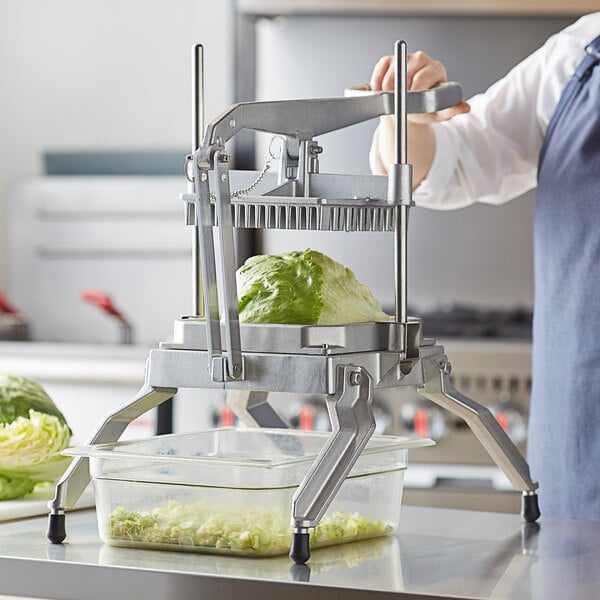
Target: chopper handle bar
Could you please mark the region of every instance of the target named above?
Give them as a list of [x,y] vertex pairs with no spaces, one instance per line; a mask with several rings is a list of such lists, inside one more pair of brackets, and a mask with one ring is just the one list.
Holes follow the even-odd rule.
[[[345,97],[270,101],[245,102],[235,104],[207,125],[203,146],[212,155],[200,157],[203,168],[212,168],[212,156],[216,146],[221,148],[241,130],[248,129],[307,140],[319,135],[331,132],[381,116],[394,114],[394,92],[376,92],[354,88],[346,91]],[[406,92],[406,113],[434,112],[458,104],[462,99],[462,86],[455,82],[449,82],[427,90]]]
[[[426,90],[412,91],[407,91],[406,96],[406,110],[407,114],[413,114],[432,113],[455,105],[462,101],[463,96],[461,83],[453,82],[444,82]],[[344,97],[369,97],[376,96],[381,97],[385,110],[385,114],[394,114],[394,91],[378,91],[370,89],[370,84],[366,83],[345,90]]]

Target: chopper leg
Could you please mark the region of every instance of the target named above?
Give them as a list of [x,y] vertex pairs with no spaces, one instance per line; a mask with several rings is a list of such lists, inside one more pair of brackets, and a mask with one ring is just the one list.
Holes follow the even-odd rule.
[[290,557],[297,564],[305,564],[310,556],[309,537],[308,528],[316,526],[375,430],[375,420],[371,405],[371,377],[365,369],[351,365],[338,365],[337,370],[337,393],[327,398],[327,405],[332,427],[331,435],[311,466],[294,495],[292,505],[292,518],[293,536]]
[[[62,542],[66,537],[65,524],[65,509],[72,508],[87,486],[90,480],[89,467],[89,461],[87,457],[76,457],[72,462],[57,484],[54,499],[48,502],[48,507],[50,511],[47,536],[51,542],[57,544]],[[155,388],[144,385],[133,399],[106,418],[89,440],[89,444],[107,443],[117,441],[128,425],[136,418],[177,394],[176,388]]]
[[268,402],[268,392],[261,391],[241,390],[232,389],[227,392],[226,403],[230,407],[241,422],[250,427],[285,428],[289,427],[287,423],[282,419]]
[[499,468],[503,471],[515,489],[522,492],[522,516],[526,522],[534,522],[539,518],[540,514],[536,490],[539,484],[531,479],[528,464],[505,432],[488,409],[458,392],[451,383],[449,376],[449,364],[445,355],[423,360],[424,383],[417,388],[419,393],[465,421]]

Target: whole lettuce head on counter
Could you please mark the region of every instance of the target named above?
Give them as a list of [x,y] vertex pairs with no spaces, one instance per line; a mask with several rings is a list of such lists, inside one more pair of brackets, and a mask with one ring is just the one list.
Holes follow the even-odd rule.
[[72,433],[64,416],[39,384],[29,379],[18,376],[0,374],[0,500],[8,500],[22,497],[32,492],[37,483],[55,481],[64,471],[70,459],[59,454],[69,445]]
[[237,273],[240,320],[249,323],[328,325],[384,321],[390,320],[369,288],[359,282],[351,270],[318,251],[308,249],[275,255],[261,255],[250,257]]

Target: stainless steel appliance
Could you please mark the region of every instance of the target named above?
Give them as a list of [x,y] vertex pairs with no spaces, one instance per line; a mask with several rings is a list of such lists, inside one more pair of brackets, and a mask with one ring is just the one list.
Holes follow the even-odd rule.
[[[406,113],[434,111],[456,104],[462,97],[460,86],[451,83],[426,92],[406,92],[406,43],[396,42],[396,92],[365,93],[342,98],[260,102],[235,105],[209,124],[202,142],[200,64],[194,69],[196,89],[194,151],[189,160],[189,193],[183,195],[187,222],[194,230],[194,279],[195,315],[176,321],[173,340],[150,352],[145,385],[129,404],[106,418],[89,443],[116,441],[130,420],[173,397],[180,387],[230,390],[229,403],[241,419],[254,426],[281,427],[286,425],[268,402],[268,391],[326,394],[332,434],[297,489],[292,504],[292,560],[304,564],[310,556],[309,529],[316,526],[375,429],[373,390],[408,387],[464,420],[522,497],[522,515],[527,522],[539,518],[535,483],[530,477],[528,465],[490,411],[457,391],[450,380],[451,367],[443,348],[432,339],[422,337],[419,320],[408,317],[406,276],[408,210],[412,203],[411,167],[407,162]],[[392,231],[395,239],[395,318],[390,322],[329,326],[239,324],[235,273],[234,226],[327,231]],[[319,174],[319,159],[322,148],[314,137],[385,114],[396,115],[396,160],[388,177]],[[229,169],[225,145],[241,128],[267,131],[284,138],[279,174],[272,179],[265,173],[242,173],[237,183]],[[55,499],[50,503],[49,540],[59,544],[66,536],[64,511],[72,506],[90,480],[87,458],[78,456],[57,485]],[[196,48],[195,59],[201,63],[201,47]],[[217,280],[217,256],[222,266]]]

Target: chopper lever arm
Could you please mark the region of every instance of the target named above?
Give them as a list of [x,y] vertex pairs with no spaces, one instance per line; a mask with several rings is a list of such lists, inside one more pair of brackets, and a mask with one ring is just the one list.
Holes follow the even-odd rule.
[[226,111],[208,124],[203,145],[206,149],[216,145],[221,147],[243,129],[247,129],[307,140],[313,137],[350,126],[385,114],[384,100],[375,96],[348,98],[343,97],[271,101],[246,102],[234,104]]
[[[243,375],[243,359],[241,353],[241,343],[237,297],[234,238],[231,210],[231,197],[229,181],[228,157],[219,151],[215,152],[212,167],[216,173],[216,190],[214,206],[214,219],[217,224],[215,240],[213,234],[213,211],[208,173],[208,169],[200,168],[200,149],[195,153],[194,168],[195,192],[195,212],[199,235],[198,259],[203,277],[202,287],[206,325],[206,340],[209,357],[209,370],[213,381],[223,382],[229,379],[240,379]],[[215,241],[222,261],[221,280],[223,311],[225,326],[225,349],[221,335],[219,307],[219,300]]]
[[[457,82],[445,82],[426,90],[417,90],[407,91],[406,96],[406,110],[407,114],[412,114],[433,113],[456,105],[462,101],[463,97],[462,85]],[[394,91],[376,91],[371,89],[369,84],[361,84],[345,90],[345,97],[364,97],[375,96],[380,97],[385,111],[382,115],[394,114]]]
[[430,359],[423,360],[424,383],[417,388],[419,393],[450,412],[462,418],[468,425],[499,468],[503,471],[515,489],[523,493],[523,518],[531,523],[539,518],[536,490],[539,484],[531,479],[528,464],[505,432],[488,409],[458,392],[450,382],[447,358],[443,355]]
[[[306,140],[381,116],[394,113],[394,92],[376,92],[354,89],[346,90],[346,97],[268,101],[245,102],[235,104],[207,125],[203,146],[211,155],[216,150],[215,146],[221,148],[240,131],[244,129],[259,131]],[[458,104],[462,99],[462,87],[458,83],[450,82],[428,90],[407,92],[406,113],[433,112]],[[203,156],[204,165],[210,168],[213,156]]]
[[[195,198],[194,209],[198,237],[197,255],[194,259],[198,261],[193,273],[202,273],[202,282],[196,292],[202,294],[202,301],[207,330],[207,348],[211,359],[221,353],[222,344],[220,326],[215,250],[212,229],[209,178],[206,170],[201,171],[197,159],[194,163]],[[201,283],[198,278],[197,283]]]
[[[214,169],[217,175],[215,209],[218,226],[216,231],[222,264],[221,276],[223,296],[223,307],[227,356],[224,370],[221,375],[223,379],[238,379],[243,378],[243,362],[241,350],[241,341],[236,276],[236,259],[235,255],[229,174],[227,159],[221,152],[217,152],[214,157]],[[213,372],[213,380],[217,374]],[[210,241],[213,235],[209,233]]]

